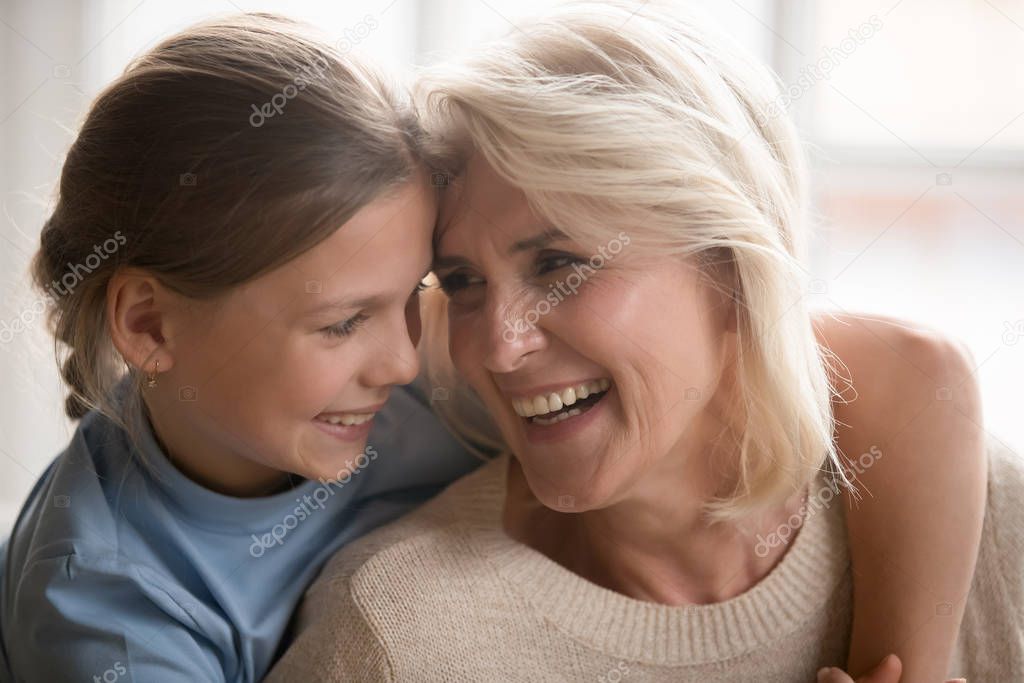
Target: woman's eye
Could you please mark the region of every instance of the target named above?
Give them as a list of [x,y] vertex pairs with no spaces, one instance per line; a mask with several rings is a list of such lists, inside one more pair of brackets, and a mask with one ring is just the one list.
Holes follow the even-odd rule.
[[538,275],[543,275],[575,264],[582,263],[582,259],[570,254],[562,253],[538,257],[536,264],[536,270]]
[[456,271],[439,277],[440,287],[448,297],[452,297],[457,293],[472,285],[479,284],[479,278],[473,278],[466,272]]
[[352,334],[361,324],[367,320],[367,316],[361,313],[346,320],[331,326],[325,327],[320,330],[329,337],[346,337]]

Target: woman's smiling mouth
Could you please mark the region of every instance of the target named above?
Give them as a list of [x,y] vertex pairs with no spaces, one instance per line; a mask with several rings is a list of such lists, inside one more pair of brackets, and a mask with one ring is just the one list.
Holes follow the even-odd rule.
[[581,403],[589,398],[603,394],[610,386],[610,380],[604,379],[592,380],[567,385],[560,389],[540,392],[528,397],[512,400],[512,407],[519,417],[530,418],[555,413],[559,415],[567,415],[566,409],[571,406],[584,407]]
[[[515,413],[527,423],[527,433],[530,440],[546,440],[563,437],[583,426],[580,420],[573,419],[590,413],[607,394],[612,385],[608,377],[578,382],[564,384],[564,386],[529,392],[520,397],[512,399],[512,406]],[[560,428],[554,429],[556,425],[564,425]]]

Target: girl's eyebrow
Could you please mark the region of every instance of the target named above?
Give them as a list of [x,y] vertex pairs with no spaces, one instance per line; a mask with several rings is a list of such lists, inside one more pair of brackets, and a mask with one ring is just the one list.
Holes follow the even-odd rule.
[[330,310],[348,310],[356,308],[371,308],[381,303],[381,297],[377,296],[369,296],[361,298],[353,299],[339,298],[323,302],[309,310],[307,314],[311,315]]
[[[372,308],[379,305],[383,305],[386,301],[386,297],[379,295],[370,295],[352,299],[341,297],[322,302],[308,311],[309,316],[328,310],[348,310],[356,308]],[[429,275],[432,269],[428,265],[419,279],[420,282]]]

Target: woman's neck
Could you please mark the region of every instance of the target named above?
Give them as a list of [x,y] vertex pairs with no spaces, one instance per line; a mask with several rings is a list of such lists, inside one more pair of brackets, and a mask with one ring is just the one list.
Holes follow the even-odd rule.
[[741,525],[726,522],[710,525],[704,509],[718,487],[697,476],[686,476],[682,468],[672,472],[654,471],[630,491],[630,497],[598,510],[569,514],[556,512],[542,505],[531,492],[517,459],[511,458],[504,521],[507,533],[587,580],[635,599],[672,605],[704,604],[724,601],[749,590],[769,573],[785,553],[786,546],[769,547],[758,541],[758,533],[767,537],[801,508],[802,495],[797,495],[771,512]]

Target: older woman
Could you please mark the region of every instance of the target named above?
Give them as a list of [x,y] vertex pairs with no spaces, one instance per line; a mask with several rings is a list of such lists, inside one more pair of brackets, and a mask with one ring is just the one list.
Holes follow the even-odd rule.
[[[348,547],[332,561],[308,596],[297,642],[274,671],[280,680],[589,680],[810,681],[820,666],[844,666],[851,640],[852,581],[838,489],[855,477],[836,451],[829,379],[802,296],[801,239],[803,196],[800,150],[789,121],[767,115],[775,92],[762,70],[706,36],[697,21],[653,4],[576,5],[533,24],[434,81],[435,139],[454,174],[436,237],[436,272],[447,297],[451,360],[490,413],[509,450],[412,515]],[[1024,512],[1012,502],[1024,489],[1024,467],[993,448],[983,545],[950,672],[978,680],[1009,680],[1024,669],[1020,614],[1024,553],[1011,535],[1024,528]],[[880,455],[870,449],[854,462],[867,469]]]

